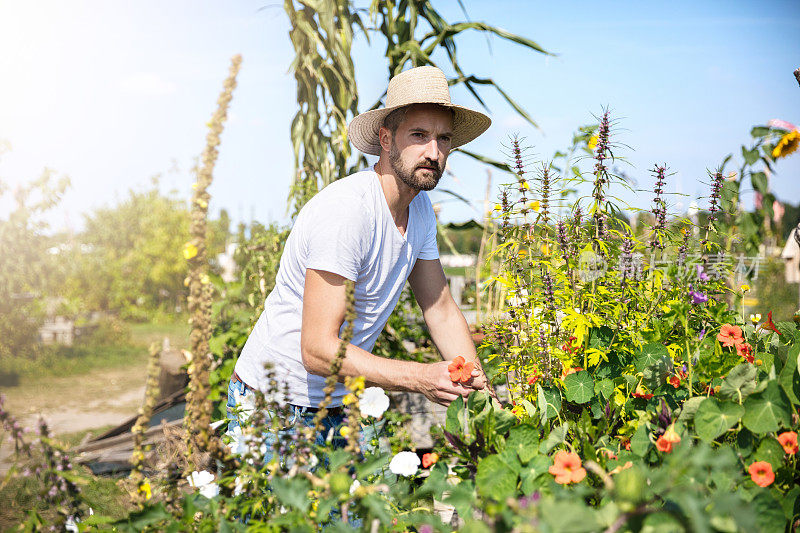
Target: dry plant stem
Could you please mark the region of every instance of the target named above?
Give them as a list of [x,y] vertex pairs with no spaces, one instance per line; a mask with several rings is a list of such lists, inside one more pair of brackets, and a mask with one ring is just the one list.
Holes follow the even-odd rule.
[[200,165],[196,172],[197,177],[191,207],[190,248],[197,251],[189,260],[189,294],[188,304],[192,329],[190,338],[192,358],[189,364],[190,385],[188,389],[185,420],[187,453],[187,474],[195,468],[199,451],[208,450],[214,458],[223,459],[226,453],[220,442],[210,432],[212,404],[209,398],[209,341],[211,334],[211,305],[212,289],[207,277],[207,213],[210,196],[207,190],[212,181],[220,140],[242,59],[239,54],[232,58],[229,73],[217,103],[217,109],[208,124],[209,130]]
[[346,350],[353,336],[353,325],[356,317],[355,312],[355,303],[354,282],[346,280],[345,285],[346,293],[345,328],[342,334],[339,348],[331,363],[328,377],[326,379],[326,384],[323,390],[324,394],[324,398],[319,404],[317,413],[315,416],[313,425],[307,429],[307,438],[313,442],[315,435],[322,430],[323,422],[328,413],[327,407],[329,406],[332,399],[332,395],[339,380],[339,374],[346,354]]
[[160,353],[157,343],[150,346],[150,356],[148,362],[145,396],[142,406],[139,410],[139,415],[131,431],[133,435],[134,446],[131,461],[132,467],[130,478],[137,483],[137,490],[133,498],[136,505],[141,508],[147,499],[145,493],[141,488],[144,482],[143,469],[145,460],[143,442],[143,436],[149,425],[153,410],[158,399],[159,393]]

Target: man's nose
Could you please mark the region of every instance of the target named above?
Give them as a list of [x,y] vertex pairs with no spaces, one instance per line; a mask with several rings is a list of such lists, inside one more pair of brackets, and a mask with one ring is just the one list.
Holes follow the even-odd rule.
[[428,159],[436,161],[438,159],[440,152],[437,139],[433,138],[426,145],[424,154]]

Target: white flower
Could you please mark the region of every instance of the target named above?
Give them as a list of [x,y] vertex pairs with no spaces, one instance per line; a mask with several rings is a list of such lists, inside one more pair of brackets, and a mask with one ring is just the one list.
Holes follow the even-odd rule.
[[232,454],[241,455],[248,453],[250,449],[248,442],[251,438],[250,436],[243,434],[242,430],[240,426],[237,426],[231,431],[226,432],[232,439],[229,445]]
[[202,471],[194,471],[186,478],[192,487],[198,490],[200,494],[210,499],[216,497],[219,493],[219,486],[214,481],[214,475],[204,470]]
[[226,419],[222,419],[214,422],[210,424],[210,429],[215,430],[222,425],[228,422],[227,421]]
[[234,391],[235,410],[238,414],[239,419],[246,422],[252,414],[255,408],[255,393],[248,391],[241,395],[238,391]]
[[362,413],[367,416],[371,416],[379,419],[389,407],[389,398],[385,393],[383,389],[379,387],[367,387],[364,391],[360,399],[359,404]]
[[349,495],[353,495],[357,489],[362,485],[360,483],[357,479],[353,481],[349,490]]
[[234,496],[238,496],[242,494],[244,491],[246,484],[243,479],[239,476],[238,475],[235,479],[234,493],[233,491]]
[[74,533],[78,533],[79,531],[75,518],[73,516],[69,516],[66,521],[64,525],[66,531]]
[[417,471],[420,464],[420,460],[416,453],[406,451],[402,451],[395,455],[392,459],[389,466],[392,473],[408,477],[416,474]]

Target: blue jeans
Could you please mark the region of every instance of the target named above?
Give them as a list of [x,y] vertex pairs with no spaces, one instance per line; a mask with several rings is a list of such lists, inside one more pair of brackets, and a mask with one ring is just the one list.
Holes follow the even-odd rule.
[[[272,459],[273,445],[276,439],[285,440],[297,434],[300,428],[313,426],[315,413],[307,407],[290,405],[286,426],[280,429],[277,434],[269,432],[265,435],[266,447],[263,463],[267,463]],[[228,431],[233,432],[240,424],[243,415],[241,413],[237,415],[236,411],[254,405],[255,401],[255,393],[239,380],[230,379],[227,402]],[[324,445],[330,435],[332,448],[343,448],[346,444],[346,440],[338,433],[344,422],[344,413],[337,414],[330,414],[322,420],[322,429],[315,435],[315,444]],[[268,421],[275,417],[274,413],[268,411],[266,414]]]

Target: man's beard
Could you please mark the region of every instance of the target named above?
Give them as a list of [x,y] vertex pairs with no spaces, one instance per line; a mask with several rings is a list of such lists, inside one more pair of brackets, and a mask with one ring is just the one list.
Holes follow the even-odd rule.
[[[441,177],[442,173],[437,161],[427,160],[421,164],[409,169],[403,162],[400,157],[400,153],[395,144],[392,143],[389,160],[392,169],[396,175],[408,186],[418,191],[429,191],[435,188]],[[419,177],[415,172],[422,167],[431,167],[432,176]]]

